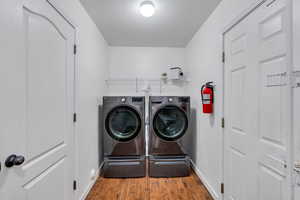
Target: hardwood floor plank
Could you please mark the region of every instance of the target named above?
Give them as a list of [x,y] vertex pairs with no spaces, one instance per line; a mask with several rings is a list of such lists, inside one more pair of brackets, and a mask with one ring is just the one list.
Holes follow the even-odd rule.
[[187,185],[185,185],[183,180],[189,177],[184,177],[179,181],[177,182],[178,186],[178,190],[182,196],[181,198],[184,199],[196,200],[198,199],[194,199],[192,194],[191,193],[190,189],[185,186]]
[[137,178],[135,179],[126,179],[127,181],[127,190],[125,195],[124,196],[124,200],[148,200],[147,183],[147,179],[143,178]]
[[151,178],[147,177],[143,178],[121,179],[113,179],[100,177],[97,181],[93,187],[86,200],[212,200],[212,198],[209,194],[205,187],[194,172],[188,177],[170,178]]

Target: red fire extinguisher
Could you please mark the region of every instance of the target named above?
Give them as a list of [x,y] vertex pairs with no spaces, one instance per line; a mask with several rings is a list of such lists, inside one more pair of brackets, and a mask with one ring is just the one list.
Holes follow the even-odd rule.
[[214,89],[213,82],[208,82],[204,84],[201,89],[201,95],[203,107],[203,113],[213,113],[214,94]]

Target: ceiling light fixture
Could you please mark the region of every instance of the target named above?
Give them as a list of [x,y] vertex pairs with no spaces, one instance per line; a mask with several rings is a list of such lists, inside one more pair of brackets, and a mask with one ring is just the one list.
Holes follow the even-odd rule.
[[153,16],[155,12],[155,8],[154,4],[150,1],[145,1],[141,3],[140,6],[140,11],[141,15],[143,15],[145,17],[149,17]]

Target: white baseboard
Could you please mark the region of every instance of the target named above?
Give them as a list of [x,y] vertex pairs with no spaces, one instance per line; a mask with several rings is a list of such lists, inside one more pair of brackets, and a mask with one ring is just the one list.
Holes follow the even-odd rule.
[[81,200],[85,200],[89,193],[99,177],[100,176],[102,167],[104,163],[102,162],[99,168],[96,173],[95,177],[89,184],[86,188],[83,193],[79,199]]
[[214,200],[220,200],[222,199],[209,183],[203,174],[198,168],[195,163],[191,160],[192,167],[196,174],[202,182],[207,189],[208,191],[211,195]]

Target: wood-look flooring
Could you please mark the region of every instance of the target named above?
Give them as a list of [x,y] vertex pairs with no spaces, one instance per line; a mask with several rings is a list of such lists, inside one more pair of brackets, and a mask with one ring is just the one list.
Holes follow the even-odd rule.
[[171,178],[151,178],[147,177],[143,178],[117,179],[106,178],[100,177],[96,182],[88,196],[85,200],[212,200],[212,198],[209,194],[205,187],[193,171],[189,177]]

